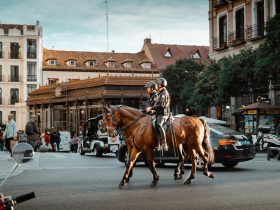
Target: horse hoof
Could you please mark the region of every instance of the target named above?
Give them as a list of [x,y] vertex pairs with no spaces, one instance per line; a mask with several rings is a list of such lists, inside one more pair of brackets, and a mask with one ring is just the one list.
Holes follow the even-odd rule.
[[159,176],[156,176],[153,180],[151,184],[150,183],[150,187],[152,187],[156,186],[159,180]]
[[184,185],[189,184],[191,184],[191,180],[186,180],[184,183]]
[[181,180],[182,179],[182,175],[176,175],[175,177],[174,175],[174,180]]
[[125,186],[126,184],[126,182],[125,184],[122,180],[118,186],[118,188],[121,188]]
[[214,174],[212,172],[209,176],[209,178],[215,179],[214,178]]

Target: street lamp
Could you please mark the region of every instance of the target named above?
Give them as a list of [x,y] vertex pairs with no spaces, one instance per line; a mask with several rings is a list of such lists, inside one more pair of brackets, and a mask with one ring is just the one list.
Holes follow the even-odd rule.
[[248,85],[250,97],[250,102],[252,105],[253,101],[253,93],[252,95],[253,91],[252,85],[251,80],[249,77],[248,81]]
[[270,75],[268,75],[268,80],[269,86],[268,84],[269,92],[269,96],[270,102],[272,105],[273,97],[272,90],[274,86],[273,85],[273,77],[270,73]]

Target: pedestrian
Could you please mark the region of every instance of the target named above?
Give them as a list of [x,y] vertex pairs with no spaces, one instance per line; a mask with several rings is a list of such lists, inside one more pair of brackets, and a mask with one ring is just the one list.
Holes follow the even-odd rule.
[[73,138],[72,139],[73,145],[72,143],[73,147],[73,152],[77,153],[78,148],[79,138],[78,139],[77,134],[74,134]]
[[[52,132],[51,135],[51,141],[53,149],[53,151],[59,151],[60,138],[60,134],[58,129],[59,128],[55,127]],[[55,147],[56,144],[56,149]]]
[[4,135],[5,142],[5,146],[8,151],[9,151],[10,155],[10,158],[9,156],[8,160],[12,160],[12,153],[11,142],[12,140],[16,140],[17,136],[16,122],[15,122],[13,118],[13,114],[9,114],[8,117],[8,122],[7,122],[5,131],[3,137]]
[[280,124],[279,122],[276,132],[276,136],[280,139]]
[[0,127],[0,151],[4,151],[4,147],[6,147],[4,145],[4,141],[2,129]]
[[25,132],[27,136],[27,141],[33,148],[34,150],[35,148],[35,147],[37,143],[37,142],[40,138],[39,133],[39,131],[36,120],[37,120],[37,119],[36,115],[31,115],[31,117],[29,121],[28,121],[26,125]]
[[147,113],[152,112],[154,111],[156,116],[156,122],[157,128],[160,134],[162,142],[162,147],[164,151],[168,150],[168,148],[166,140],[166,135],[164,127],[164,125],[168,119],[170,115],[170,96],[166,88],[167,86],[167,81],[163,78],[158,78],[156,81],[157,86],[158,90],[158,97],[154,105],[152,106],[147,107],[146,110]]

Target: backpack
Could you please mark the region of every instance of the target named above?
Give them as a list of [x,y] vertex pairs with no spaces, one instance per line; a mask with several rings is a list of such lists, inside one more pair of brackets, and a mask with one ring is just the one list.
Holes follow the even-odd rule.
[[26,125],[25,132],[27,135],[33,135],[34,133],[34,128],[32,122],[28,122]]

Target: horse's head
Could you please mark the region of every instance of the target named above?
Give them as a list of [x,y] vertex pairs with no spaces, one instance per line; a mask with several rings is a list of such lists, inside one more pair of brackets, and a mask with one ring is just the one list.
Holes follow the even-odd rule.
[[111,108],[104,107],[103,110],[103,123],[105,127],[106,125],[107,131],[110,137],[117,136],[117,131],[118,125],[119,127],[121,122],[120,115],[120,110],[116,110],[116,108],[114,107],[109,107]]

